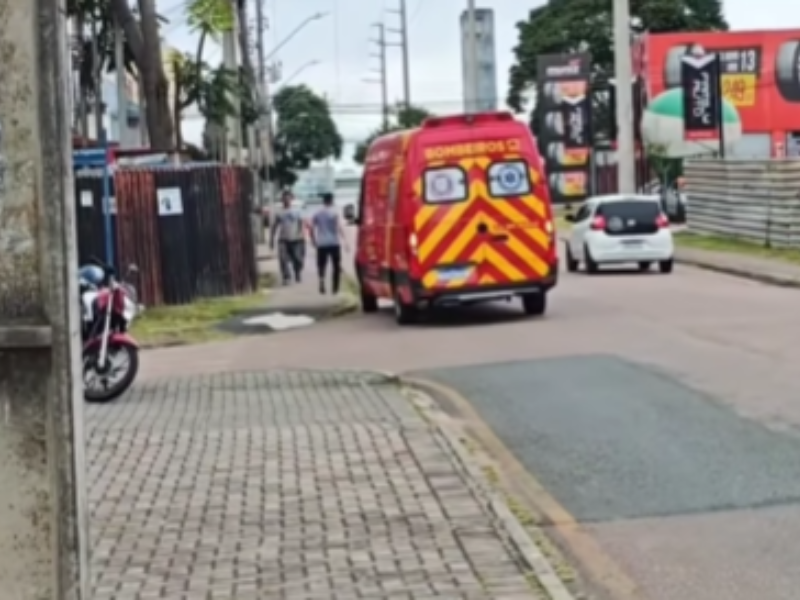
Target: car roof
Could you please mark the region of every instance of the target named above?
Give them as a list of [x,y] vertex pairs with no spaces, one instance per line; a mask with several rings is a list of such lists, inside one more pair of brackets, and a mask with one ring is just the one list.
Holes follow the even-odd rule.
[[658,202],[661,200],[657,195],[635,194],[608,194],[606,195],[594,196],[589,198],[588,202],[600,204],[624,201]]

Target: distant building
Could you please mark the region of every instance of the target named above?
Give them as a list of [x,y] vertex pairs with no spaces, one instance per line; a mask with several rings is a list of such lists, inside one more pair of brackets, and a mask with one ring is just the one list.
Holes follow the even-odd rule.
[[[476,30],[477,44],[478,110],[498,110],[497,74],[494,17],[494,11],[490,9],[476,9]],[[462,72],[465,94],[464,107],[467,112],[473,107],[468,106],[469,86],[468,68],[470,59],[468,50],[469,34],[468,17],[466,10],[461,14],[462,66]]]
[[307,169],[297,173],[298,178],[293,187],[293,192],[298,199],[309,202],[319,202],[321,194],[334,192],[335,186],[335,171],[332,165],[322,164],[324,165],[313,165]]
[[[139,98],[138,83],[132,75],[127,72],[125,84],[128,99],[126,115],[119,115],[119,106],[117,88],[116,73],[106,73],[102,75],[101,88],[102,100],[105,107],[102,117],[102,126],[110,143],[118,143],[125,140],[128,147],[142,147],[142,140],[141,121],[143,117],[139,105]],[[88,138],[93,139],[100,139],[99,131],[97,133],[94,116],[90,114],[87,120],[88,128]]]

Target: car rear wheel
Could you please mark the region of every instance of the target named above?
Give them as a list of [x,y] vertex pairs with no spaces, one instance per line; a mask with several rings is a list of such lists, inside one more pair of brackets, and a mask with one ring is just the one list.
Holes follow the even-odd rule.
[[664,274],[668,274],[672,272],[674,263],[673,258],[668,260],[662,261],[659,262],[659,268],[660,272]]
[[539,293],[531,294],[526,294],[522,296],[523,309],[525,313],[530,316],[540,316],[546,313],[547,305],[547,295],[544,291]]
[[645,272],[649,270],[651,267],[651,263],[648,261],[643,261],[638,263],[638,267],[641,272]]
[[566,267],[568,272],[577,272],[579,266],[579,262],[572,254],[571,249],[569,243],[566,246]]
[[584,247],[584,252],[586,265],[586,269],[587,273],[592,274],[598,273],[599,269],[599,265],[592,257],[589,247],[586,244]]
[[405,325],[413,323],[416,319],[417,315],[417,310],[415,306],[405,303],[402,298],[397,287],[395,287],[393,291],[394,314],[396,322],[400,325]]

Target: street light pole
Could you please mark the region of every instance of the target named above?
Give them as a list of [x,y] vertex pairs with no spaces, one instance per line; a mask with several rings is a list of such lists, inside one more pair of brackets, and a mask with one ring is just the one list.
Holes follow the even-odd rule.
[[265,63],[269,61],[273,57],[290,41],[302,30],[313,21],[319,20],[329,15],[327,12],[318,12],[308,17],[300,23],[285,37],[282,40],[279,44],[275,46],[269,54],[264,57]]
[[467,33],[465,42],[467,63],[465,71],[466,73],[466,80],[467,112],[477,112],[479,107],[478,68],[478,50],[476,4],[474,0],[468,0],[467,5]]
[[321,61],[317,60],[312,60],[305,63],[299,67],[288,76],[281,81],[281,85],[278,87],[278,91],[288,85],[292,81],[299,76],[302,72],[311,67],[320,64]]
[[613,26],[614,40],[616,92],[616,119],[618,128],[617,139],[618,193],[636,193],[634,119],[632,85],[633,77],[630,41],[631,37],[629,0],[614,0],[613,7]]

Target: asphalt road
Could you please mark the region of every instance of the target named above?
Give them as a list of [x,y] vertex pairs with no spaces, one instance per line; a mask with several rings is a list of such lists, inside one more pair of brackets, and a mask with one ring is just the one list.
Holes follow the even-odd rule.
[[410,328],[397,328],[389,313],[351,317],[296,332],[260,338],[244,338],[212,346],[155,351],[144,356],[143,375],[289,366],[301,366],[408,371],[440,381],[462,392],[513,453],[596,540],[600,547],[639,585],[642,597],[651,600],[796,600],[800,582],[800,438],[796,435],[800,424],[800,293],[679,266],[671,276],[655,274],[566,275],[553,295],[550,313],[542,320],[524,319],[518,303],[463,310]]

